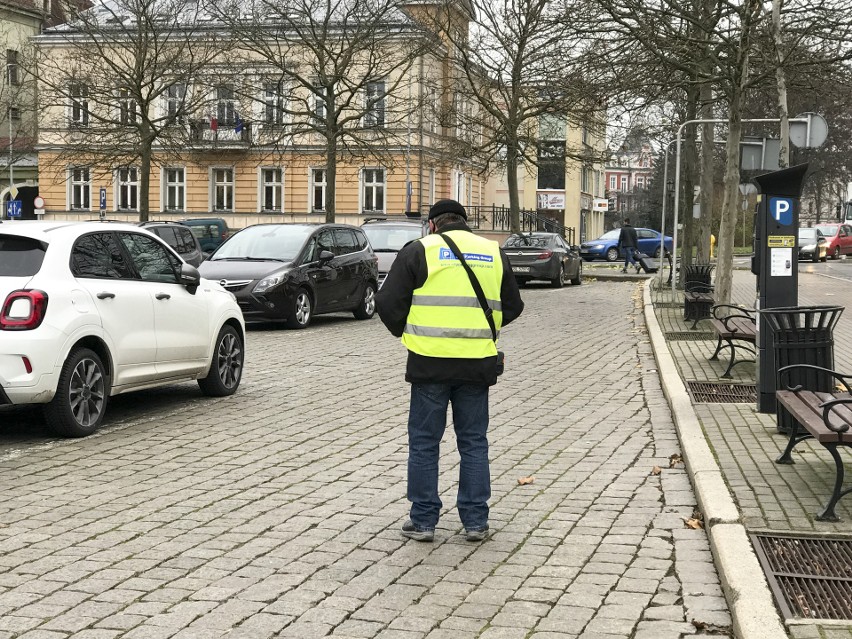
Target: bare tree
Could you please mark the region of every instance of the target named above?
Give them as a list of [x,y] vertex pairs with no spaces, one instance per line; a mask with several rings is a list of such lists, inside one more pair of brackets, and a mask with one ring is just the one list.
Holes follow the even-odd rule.
[[399,0],[284,0],[216,0],[213,5],[216,14],[240,42],[236,53],[246,66],[257,69],[263,82],[265,133],[259,144],[271,150],[298,149],[303,157],[323,156],[326,188],[324,207],[327,222],[335,221],[338,163],[366,157],[380,159],[384,167],[390,165],[407,142],[412,119],[418,111],[418,60],[435,46],[435,39],[410,17]]
[[209,98],[200,85],[204,82],[204,71],[226,46],[218,31],[207,28],[198,0],[100,0],[90,9],[77,12],[69,22],[47,30],[35,40],[39,49],[39,75],[42,142],[59,151],[59,161],[80,163],[91,161],[120,170],[139,171],[138,207],[140,221],[147,220],[150,212],[149,189],[152,165],[166,157],[184,153],[189,145],[191,134],[189,119],[194,114],[205,109]]

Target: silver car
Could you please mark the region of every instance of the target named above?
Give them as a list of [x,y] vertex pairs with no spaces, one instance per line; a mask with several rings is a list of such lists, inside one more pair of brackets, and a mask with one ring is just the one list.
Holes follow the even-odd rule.
[[428,223],[424,220],[404,218],[396,220],[382,217],[384,218],[369,218],[364,221],[362,228],[378,258],[379,279],[377,284],[381,287],[399,251],[410,242],[428,234]]

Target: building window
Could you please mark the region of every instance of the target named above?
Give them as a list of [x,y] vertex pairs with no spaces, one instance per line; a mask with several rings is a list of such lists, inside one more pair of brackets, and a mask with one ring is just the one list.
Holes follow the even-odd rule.
[[282,85],[280,82],[269,82],[264,85],[263,101],[264,103],[264,123],[270,125],[281,125],[284,121],[284,99]]
[[6,54],[6,67],[8,84],[12,86],[18,86],[20,83],[18,55],[17,50],[7,49]]
[[118,210],[126,210],[133,211],[138,210],[138,194],[139,190],[138,173],[138,169],[133,167],[126,167],[117,169],[117,206]]
[[234,211],[234,178],[233,169],[229,168],[212,168],[213,193],[214,197],[213,206],[213,210],[218,211]]
[[384,212],[384,195],[385,185],[384,183],[385,173],[383,169],[363,169],[362,173],[363,203],[362,208],[363,212]]
[[165,196],[164,207],[166,211],[185,211],[185,168],[167,168],[164,170],[165,176]]
[[74,82],[70,87],[69,93],[71,98],[70,121],[73,126],[82,127],[89,126],[88,85]]
[[20,120],[20,109],[16,107],[10,107],[9,112],[11,120],[15,121]]
[[589,131],[587,126],[583,124],[581,133],[582,137],[582,142],[585,146],[589,144]]
[[620,190],[625,193],[628,189],[628,177],[626,176],[621,176],[620,181]]
[[326,115],[326,89],[318,79],[314,83],[314,113],[316,120],[321,121],[325,119]]
[[90,210],[91,185],[89,168],[80,167],[71,169],[71,182],[70,205],[70,210]]
[[278,168],[261,168],[261,210],[265,212],[281,212],[283,200],[283,188],[282,169]]
[[364,127],[383,127],[385,124],[385,93],[386,89],[384,80],[366,82],[366,110],[364,118]]
[[581,192],[588,193],[590,189],[590,169],[585,166],[581,168]]
[[637,176],[636,181],[636,185],[637,189],[644,189],[645,185],[645,180],[644,176]]
[[217,88],[217,120],[219,125],[223,125],[230,126],[235,124],[236,120],[236,105],[234,97],[234,91],[232,86],[226,85]]
[[186,85],[182,83],[176,83],[168,86],[166,90],[167,111],[167,115],[170,120],[181,122],[183,120],[184,114],[184,104],[186,92]]
[[321,212],[325,210],[326,204],[326,197],[327,175],[325,169],[311,169],[311,177],[312,187],[311,185],[312,200],[311,207],[313,212]]
[[609,189],[613,191],[617,189],[617,178],[615,175],[611,175],[613,176],[610,176],[610,182]]
[[563,191],[566,187],[566,146],[564,141],[539,141],[537,152],[538,175],[537,180],[537,188],[541,190],[550,189]]
[[134,97],[132,97],[128,88],[120,88],[118,96],[119,102],[119,115],[121,125],[130,125],[135,124],[137,117],[137,103]]

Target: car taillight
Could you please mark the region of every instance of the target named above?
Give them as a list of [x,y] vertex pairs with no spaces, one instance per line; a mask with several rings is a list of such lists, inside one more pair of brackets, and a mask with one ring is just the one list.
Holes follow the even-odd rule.
[[544,259],[548,259],[552,256],[553,252],[552,250],[546,250],[537,255],[539,256],[535,259],[543,260]]
[[38,290],[16,290],[7,296],[0,311],[0,330],[29,330],[37,328],[43,322],[49,298],[45,292]]

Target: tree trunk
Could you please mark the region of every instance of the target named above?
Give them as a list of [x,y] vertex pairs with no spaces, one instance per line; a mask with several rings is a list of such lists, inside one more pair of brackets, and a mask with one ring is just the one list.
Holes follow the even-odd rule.
[[[700,217],[698,226],[696,262],[706,264],[710,262],[710,238],[713,215],[714,187],[715,127],[714,123],[704,123],[701,130],[700,187]],[[705,82],[700,89],[700,113],[702,119],[713,119],[713,91],[709,82]]]
[[[745,93],[741,85],[733,86],[729,109],[728,137],[726,147],[726,160],[724,180],[724,194],[719,238],[717,244],[718,252],[715,287],[716,303],[731,303],[733,252],[739,200],[740,158],[739,151],[742,129],[742,112]],[[743,76],[747,75],[747,69],[742,69]]]
[[507,176],[509,196],[510,229],[512,233],[520,233],[520,202],[518,188],[518,153],[513,144],[509,144],[507,155]]
[[139,221],[144,222],[150,220],[150,179],[152,159],[152,148],[154,139],[150,132],[150,128],[147,122],[143,122],[141,126],[140,168],[139,185]]
[[[684,147],[682,191],[675,197],[680,197],[682,205],[679,223],[682,225],[682,232],[679,232],[680,258],[681,268],[679,274],[678,285],[682,285],[685,269],[682,267],[693,263],[694,232],[693,209],[695,180],[697,176],[697,152],[695,136],[695,125],[690,125],[684,128],[685,138],[683,143]],[[697,119],[698,107],[698,89],[693,85],[687,90],[686,119],[691,120]]]
[[775,71],[778,97],[778,110],[780,121],[780,135],[779,168],[785,168],[789,166],[790,145],[789,116],[787,100],[787,91],[786,80],[783,67],[783,46],[780,17],[783,0],[772,0],[772,31],[776,55],[776,67]]

